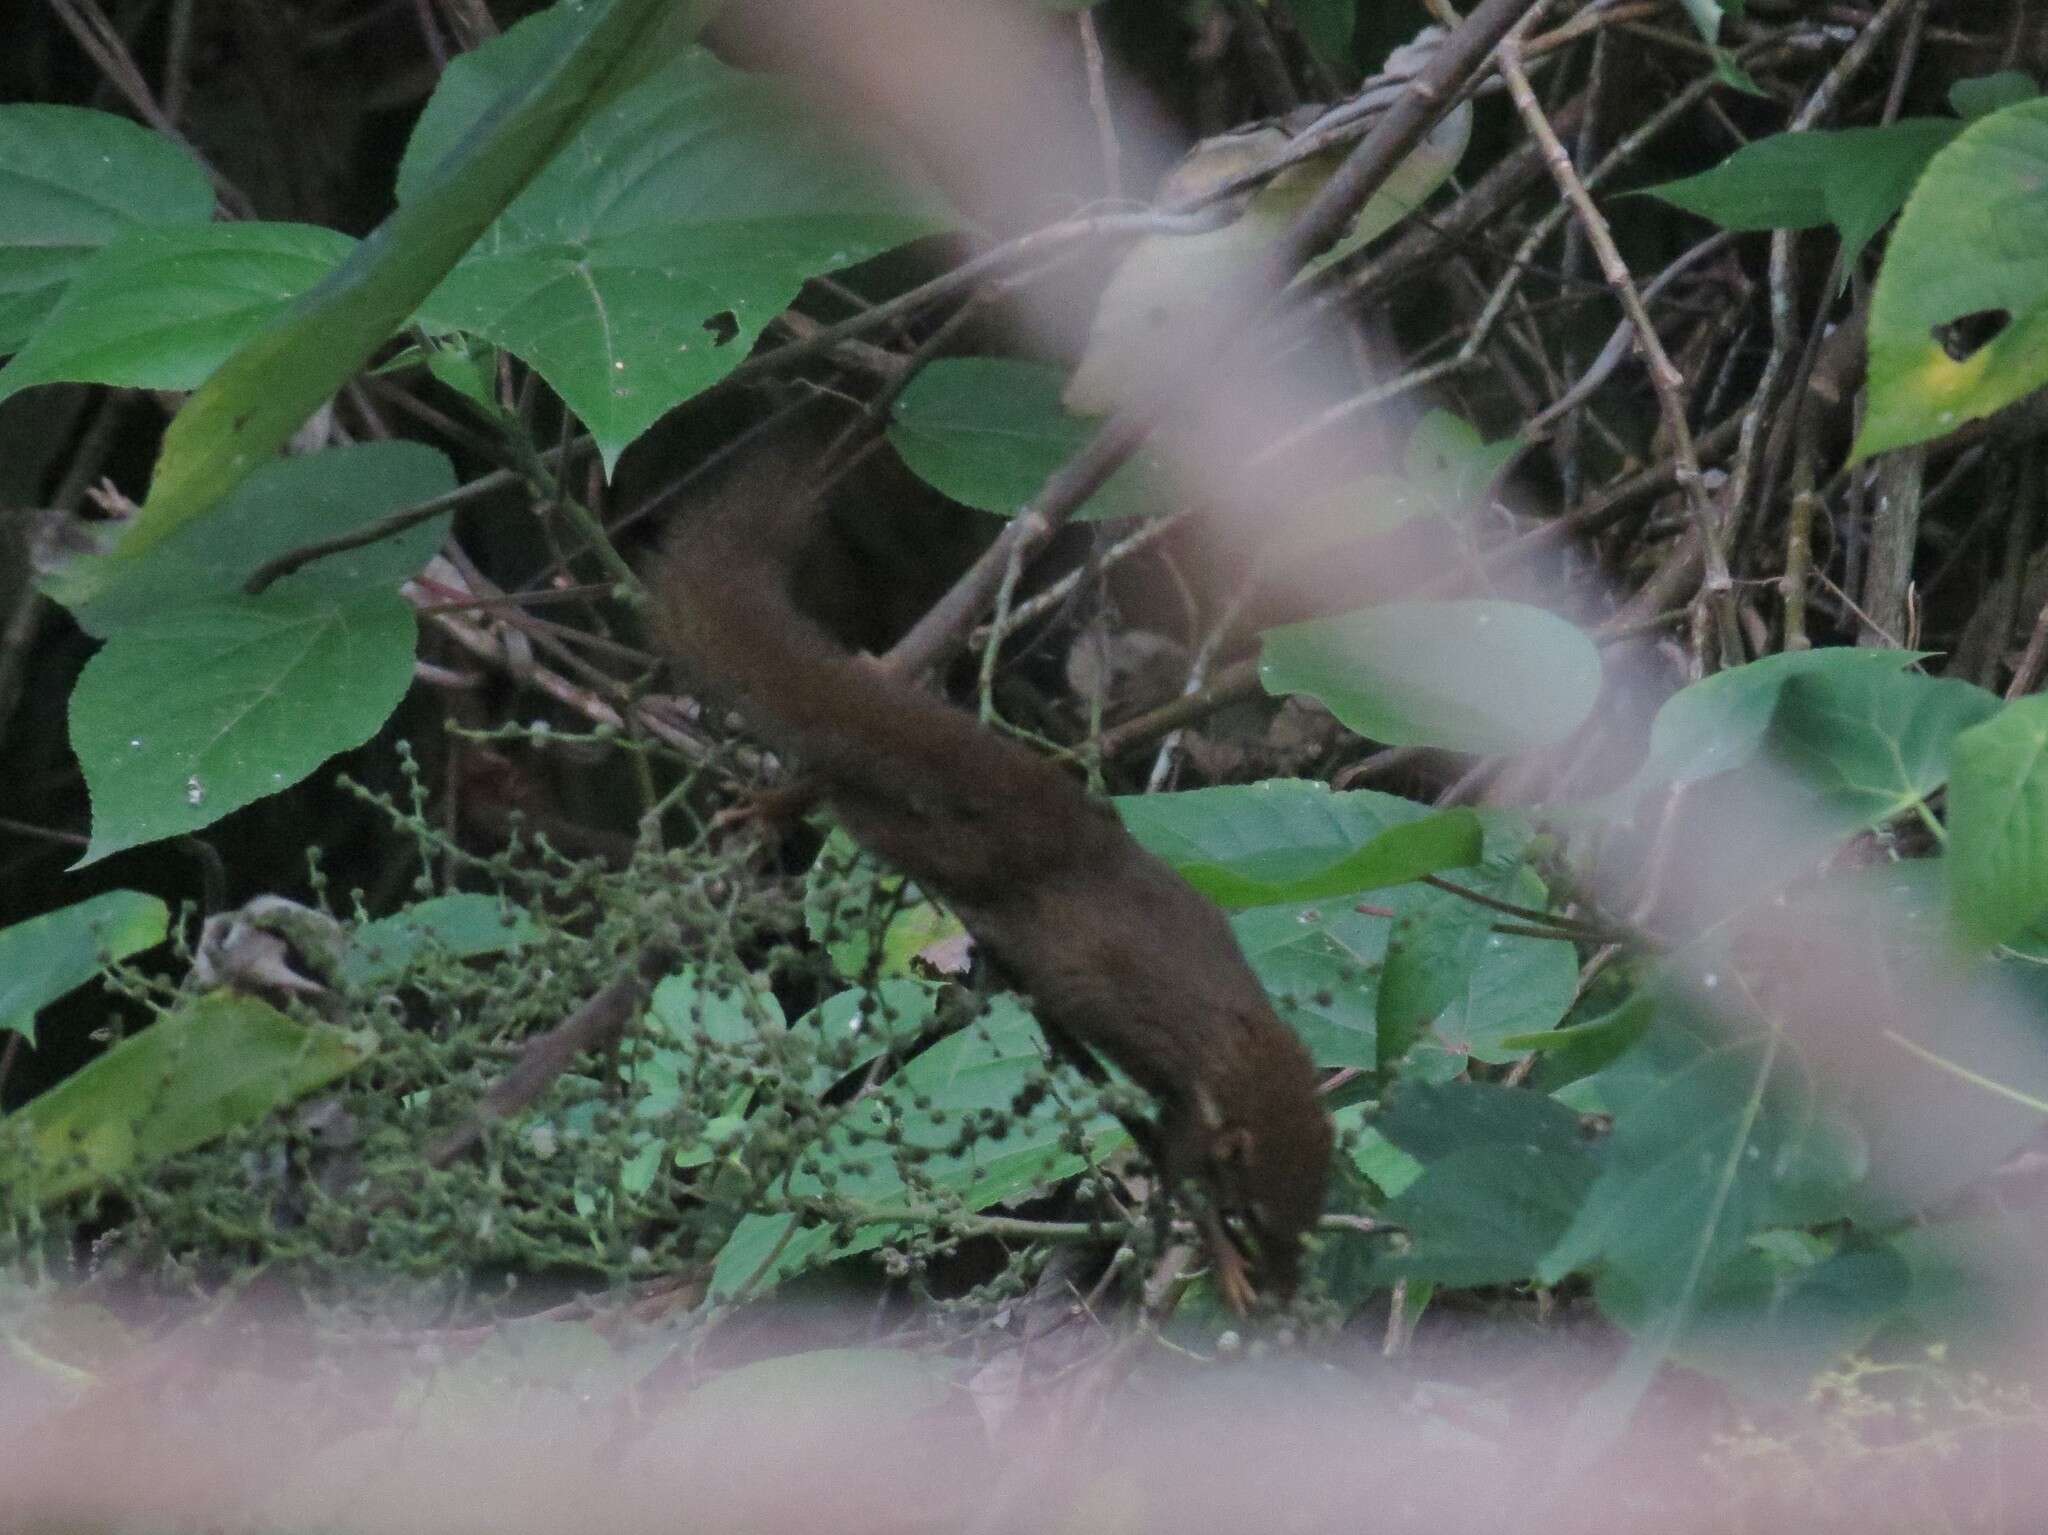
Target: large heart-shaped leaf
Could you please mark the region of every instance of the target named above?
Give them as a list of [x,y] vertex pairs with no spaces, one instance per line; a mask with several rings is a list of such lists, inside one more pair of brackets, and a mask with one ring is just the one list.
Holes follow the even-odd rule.
[[402,699],[411,675],[415,619],[396,588],[445,534],[447,517],[429,520],[393,538],[315,562],[254,599],[239,595],[246,574],[277,551],[348,528],[453,488],[452,470],[440,454],[415,444],[377,442],[268,465],[205,518],[180,526],[148,560],[103,567],[107,580],[80,605],[81,622],[110,638],[82,671],[71,700],[71,738],[93,800],[93,838],[85,862],[151,839],[193,831],[248,803],[296,783],[329,756],[367,740]]
[[260,467],[407,320],[460,256],[588,117],[644,72],[649,48],[695,14],[666,0],[580,0],[550,13],[566,17],[561,44],[513,80],[433,168],[430,189],[408,200],[353,251],[339,269],[233,353],[186,404],[168,431],[144,507],[113,553],[71,571],[76,598],[120,564],[138,559]]
[[[855,145],[775,82],[728,68],[702,49],[686,49],[593,117],[486,232],[425,303],[426,320],[484,336],[534,365],[590,429],[607,465],[661,414],[730,372],[809,278],[854,264],[943,225],[933,202],[901,193],[860,156]],[[560,43],[575,18],[557,9],[452,62],[410,143],[397,186],[402,207],[423,191],[429,173],[482,109]]]
[[1478,815],[1463,809],[1432,815],[1414,803],[1372,791],[1334,793],[1318,782],[1270,779],[1259,784],[1120,798],[1117,810],[1139,842],[1166,859],[1190,883],[1225,906],[1251,906],[1307,901],[1403,883],[1448,869],[1468,867],[1480,859],[1484,835]]
[[[921,369],[897,401],[889,431],[889,441],[909,468],[943,494],[965,505],[1007,516],[1019,511],[1062,464],[1084,446],[1097,429],[1093,423],[1067,413],[1060,401],[1062,374],[1049,365],[1007,358],[939,358]],[[1163,477],[1155,462],[1140,455],[1120,469],[1076,514],[1090,520],[1133,516],[1168,507]]]
[[[359,444],[269,463],[201,518],[169,535],[146,561],[112,567],[94,591],[72,605],[72,616],[90,633],[101,637],[130,624],[156,621],[177,607],[204,601],[234,600],[249,575],[277,555],[309,543],[344,534],[400,510],[454,490],[454,470],[444,455],[419,443],[388,441]],[[395,588],[422,567],[446,534],[452,517],[442,514],[372,544],[326,556],[287,579],[294,588],[336,594]],[[70,596],[70,585],[60,573],[49,585],[60,600]]]
[[[1973,122],[1931,161],[1908,201],[1890,241],[1873,296],[1868,333],[1868,409],[1853,453],[1858,458],[1943,435],[1961,424],[1990,414],[2048,383],[2048,98],[1998,110]],[[1980,317],[2001,323],[1993,338],[1969,350],[1955,349],[1945,330],[1952,322]]]
[[93,804],[92,840],[81,865],[138,844],[193,831],[302,778],[329,757],[367,740],[397,706],[411,680],[415,629],[412,609],[395,591],[375,590],[343,595],[282,583],[259,598],[196,604],[121,628],[85,666],[71,698],[70,734]]
[[1998,712],[1997,697],[1967,682],[1881,668],[1863,667],[1810,672],[1787,680],[1768,736],[1771,752],[1812,795],[1811,810],[1840,833],[1881,825],[1926,804],[1948,778],[1951,750],[1958,733]]
[[1554,743],[1573,733],[1590,713],[1602,683],[1599,656],[1589,639],[1566,620],[1539,608],[1512,602],[1476,600],[1389,604],[1265,632],[1259,674],[1269,693],[1301,692],[1316,698],[1359,735],[1390,744],[1427,745],[1474,753],[1511,752]]
[[56,304],[66,284],[92,253],[132,227],[206,223],[214,200],[202,167],[170,140],[116,115],[63,105],[14,103],[0,106],[0,353],[15,351]]
[[344,261],[356,242],[334,231],[302,224],[246,222],[142,227],[120,235],[83,263],[46,320],[0,375],[0,399],[31,386],[53,382],[83,382],[167,390],[194,390],[235,351],[286,314],[294,303]]

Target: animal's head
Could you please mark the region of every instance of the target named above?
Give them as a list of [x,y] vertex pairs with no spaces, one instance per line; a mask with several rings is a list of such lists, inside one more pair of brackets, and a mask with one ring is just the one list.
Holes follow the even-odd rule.
[[1230,1303],[1242,1310],[1252,1288],[1281,1300],[1291,1297],[1298,1283],[1302,1239],[1323,1213],[1333,1141],[1331,1124],[1314,1090],[1314,1078],[1304,1055],[1297,1070],[1266,1070],[1233,1078],[1221,1092],[1199,1094],[1195,1106],[1196,1144],[1187,1169],[1203,1187],[1213,1209],[1212,1246],[1226,1239],[1241,1263],[1218,1251],[1219,1283]]

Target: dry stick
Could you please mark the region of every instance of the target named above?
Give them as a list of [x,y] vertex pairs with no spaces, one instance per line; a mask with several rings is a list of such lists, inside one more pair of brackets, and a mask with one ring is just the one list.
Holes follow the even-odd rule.
[[1788,652],[1812,649],[1807,629],[1807,586],[1812,567],[1812,530],[1819,499],[1816,489],[1818,420],[1815,412],[1802,411],[1794,451],[1788,519],[1785,567],[1780,583],[1784,630],[1781,647]]
[[162,105],[166,117],[175,122],[183,116],[185,99],[189,85],[192,26],[194,0],[174,0],[167,23],[164,53]]
[[[1193,697],[1203,692],[1210,667],[1229,633],[1235,626],[1244,608],[1263,585],[1267,563],[1263,558],[1255,558],[1250,569],[1232,594],[1191,660],[1182,696]],[[1182,731],[1175,729],[1160,744],[1145,792],[1156,792],[1164,788],[1172,770],[1173,758],[1181,743]]]
[[1928,454],[1924,444],[1916,444],[1880,455],[1872,475],[1872,511],[1860,605],[1866,624],[1858,636],[1858,646],[1887,648],[1898,644],[1907,631],[1913,558],[1918,543]]
[[[1062,604],[1085,578],[1102,572],[1157,542],[1197,513],[1197,508],[1187,505],[1167,514],[1146,520],[1139,528],[1102,551],[1093,561],[1071,570],[1014,608],[1007,627],[1012,630],[1022,627]],[[970,648],[979,650],[989,642],[990,626],[985,624],[973,630],[969,640]]]
[[654,986],[680,957],[676,950],[656,943],[642,950],[633,973],[607,984],[554,1029],[528,1040],[516,1064],[488,1089],[469,1120],[428,1150],[427,1164],[436,1169],[446,1168],[481,1144],[491,1126],[531,1104],[573,1060],[618,1038]]
[[1685,380],[1664,350],[1628,268],[1607,225],[1573,167],[1569,154],[1541,110],[1520,59],[1514,37],[1503,40],[1498,52],[1499,66],[1522,120],[1543,147],[1545,158],[1561,193],[1572,206],[1606,278],[1634,326],[1666,432],[1671,439],[1678,468],[1678,482],[1699,535],[1705,559],[1705,577],[1700,596],[1715,611],[1723,660],[1742,657],[1743,651],[1719,514],[1708,493],[1680,391]]
[[94,0],[48,0],[59,19],[104,76],[148,125],[176,144],[202,167],[223,209],[236,218],[252,217],[253,207],[246,196],[202,155],[155,97],[122,37]]
[[[1674,463],[1666,461],[1633,474],[1590,503],[1494,547],[1479,560],[1479,573],[1494,572],[1513,562],[1572,539],[1597,535],[1616,523],[1635,506],[1672,488],[1677,472]],[[1256,660],[1244,660],[1225,667],[1201,692],[1175,699],[1103,731],[1097,747],[1105,761],[1165,733],[1192,724],[1230,703],[1257,694],[1260,686]],[[1740,423],[1732,417],[1698,439],[1699,448],[1715,454],[1733,444]],[[1472,573],[1458,570],[1423,586],[1415,596],[1449,595],[1473,577]],[[1378,772],[1406,765],[1423,753],[1399,749],[1374,760]],[[1647,625],[1639,621],[1622,622],[1619,615],[1599,629],[1601,639],[1610,639]],[[1667,599],[1651,612],[1658,626],[1672,601]]]
[[[499,469],[441,495],[399,510],[347,534],[296,547],[259,566],[244,583],[244,594],[257,596],[272,583],[325,556],[365,546],[388,538],[430,519],[496,493],[529,484],[532,477],[521,469]],[[553,468],[595,449],[594,439],[582,435],[563,447],[550,448],[536,455],[540,464]]]
[[500,30],[485,0],[440,0],[444,17],[459,46],[466,51],[474,48],[498,35]]
[[[1760,505],[1771,492],[1787,430],[1796,429],[1809,412],[1805,392],[1818,358],[1826,308],[1839,282],[1846,252],[1836,252],[1822,294],[1822,318],[1816,320],[1782,411],[1773,412],[1775,381],[1792,346],[1792,231],[1776,231],[1771,239],[1769,276],[1774,343],[1732,473],[1728,501],[1732,521],[1739,529],[1752,502]],[[1881,479],[1889,468],[1900,482],[1895,495],[1879,491],[1879,513],[1892,512],[1873,539],[1873,557],[1863,584],[1864,603],[1879,619],[1879,628],[1895,629],[1901,625],[1922,506],[1921,463],[1881,467]],[[1794,131],[1812,128],[1832,102],[1851,71],[1858,67],[1905,7],[1907,27],[1880,119],[1888,124],[1898,117],[1916,57],[1925,11],[1924,0],[1892,0],[1837,63],[1792,120]],[[1773,413],[1793,418],[1774,429],[1751,495],[1751,473],[1757,464],[1758,422]],[[1874,631],[1866,629],[1861,641],[1870,644]]]
[[[1248,303],[1190,347],[1187,365],[1171,369],[1164,388],[1112,415],[1094,437],[1053,475],[975,564],[888,655],[887,664],[901,677],[921,676],[960,641],[996,592],[1013,559],[1028,559],[1130,456],[1165,412],[1176,381],[1204,376],[1206,364],[1267,306]],[[1267,253],[1250,294],[1277,295],[1306,262],[1332,243],[1369,198],[1432,127],[1459,83],[1478,70],[1506,32],[1542,0],[1483,0],[1459,30],[1452,34]]]
[[2029,694],[2043,674],[2044,664],[2048,664],[2048,605],[2044,605],[2037,617],[2024,652],[2015,667],[2014,672],[2005,694],[2008,702]]
[[1207,686],[1158,706],[1103,732],[1098,740],[1098,752],[1106,762],[1137,745],[1200,720],[1225,705],[1258,692],[1260,687],[1257,662],[1248,658],[1223,668]]
[[[2039,485],[2035,471],[2039,456],[2034,442],[2023,442],[2009,455],[2009,461],[1995,469],[1993,483],[2009,485],[2006,535],[2002,572],[1987,595],[1993,641],[1986,649],[1979,680],[1987,688],[1996,686],[1997,674],[2021,612],[2033,545],[2033,528]],[[1917,643],[1917,634],[1908,628],[1903,638],[1909,647]],[[1918,616],[1909,608],[1909,618]]]
[[1215,226],[1215,216],[1202,212],[1149,211],[1087,215],[1038,229],[974,256],[938,276],[843,321],[823,327],[808,336],[742,362],[722,383],[743,382],[770,375],[835,348],[842,342],[866,335],[978,284],[985,278],[1082,242],[1102,238],[1195,233]]
[[[1276,455],[1393,397],[1427,385],[1472,365],[1520,282],[1533,265],[1535,253],[1570,216],[1570,206],[1562,202],[1537,219],[1508,260],[1507,270],[1455,356],[1410,372],[1329,407],[1275,443],[1270,451]],[[1687,111],[1715,85],[1713,76],[1693,81],[1622,140],[1585,179],[1586,186],[1597,186],[1616,170],[1630,163],[1648,142]],[[1400,246],[1346,287],[1353,293],[1364,293],[1421,262],[1423,252],[1433,252],[1438,241],[1422,237],[1425,243],[1413,254]],[[1498,186],[1504,204],[1520,191],[1522,175]],[[1531,145],[1529,164],[1539,172],[1544,161],[1540,145]],[[1569,109],[1558,121],[1564,122],[1578,110]]]
[[[1525,424],[1520,435],[1531,446],[1549,424],[1586,401],[1602,385],[1627,356],[1636,333],[1635,321],[1625,317],[1615,328],[1605,345],[1577,380]],[[1734,243],[1737,232],[1724,230],[1710,236],[1669,263],[1654,279],[1643,287],[1641,297],[1647,304],[1687,270]]]

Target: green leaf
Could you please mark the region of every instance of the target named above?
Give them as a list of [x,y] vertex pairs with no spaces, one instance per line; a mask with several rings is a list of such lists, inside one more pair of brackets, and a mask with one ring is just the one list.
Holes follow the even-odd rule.
[[1739,14],[1740,4],[1723,5],[1720,0],[1681,0],[1684,8],[1704,40],[1710,44],[1717,43],[1724,14],[1731,11]]
[[140,227],[206,223],[212,212],[214,198],[202,167],[168,139],[119,116],[70,106],[14,103],[0,106],[0,353],[15,351],[56,304],[66,285],[91,254],[126,231]]
[[[838,975],[850,981],[867,980],[871,966],[875,978],[910,976],[918,956],[933,944],[958,936],[966,931],[956,917],[923,897],[917,887],[860,849],[842,828],[834,827],[806,874],[804,893],[805,932],[824,947]],[[886,912],[886,925],[877,933],[875,919]],[[877,960],[874,951],[878,937],[882,952]]]
[[1590,712],[1601,686],[1601,663],[1592,642],[1567,621],[1538,608],[1512,602],[1473,600],[1389,604],[1267,631],[1263,636],[1260,679],[1271,694],[1302,692],[1316,698],[1358,734],[1384,743],[1426,745],[1479,754],[1512,752],[1555,743],[1574,733]]
[[363,924],[352,934],[341,967],[341,980],[352,989],[381,987],[395,982],[425,954],[433,953],[462,958],[513,951],[541,937],[542,930],[526,912],[494,896],[477,893],[456,893],[417,902],[392,915]]
[[[1281,1017],[1303,1038],[1318,1066],[1370,1070],[1376,1068],[1376,1008],[1379,980],[1391,924],[1387,918],[1360,913],[1349,899],[1299,906],[1256,907],[1232,917],[1232,930]],[[1398,910],[1403,891],[1395,891],[1383,904]]]
[[[893,448],[913,472],[951,499],[971,507],[1011,517],[1038,493],[1046,479],[1093,437],[1097,424],[1067,413],[1060,403],[1063,375],[1053,366],[1013,358],[942,358],[923,366],[897,401],[888,435]],[[1170,505],[1157,463],[1141,455],[1118,471],[1076,514],[1085,521],[1118,518],[1161,511]]]
[[[1863,1345],[1909,1300],[1912,1273],[1905,1259],[1890,1246],[1848,1248],[1815,1260],[1796,1258],[1794,1246],[1771,1247],[1762,1237],[1733,1256],[1703,1284],[1699,1302],[1669,1351],[1677,1363],[1753,1386],[1766,1381],[1802,1393],[1822,1370]],[[1604,1313],[1633,1332],[1648,1332],[1662,1317],[1618,1275],[1604,1275],[1595,1292]]]
[[[925,1050],[858,1106],[821,1142],[820,1158],[836,1172],[835,1199],[850,1201],[855,1220],[860,1208],[901,1208],[906,1204],[973,1211],[1022,1198],[1083,1170],[1089,1159],[1063,1149],[1067,1130],[1058,1104],[1042,1100],[1026,1115],[1012,1111],[1018,1092],[1048,1070],[1040,1031],[1014,998],[998,997],[987,1016]],[[730,1299],[744,1288],[753,1295],[804,1267],[873,1249],[904,1229],[900,1219],[862,1225],[850,1242],[834,1246],[831,1227],[791,1214],[753,1214],[742,1220],[716,1261],[711,1287],[714,1298]],[[1012,1129],[1000,1141],[985,1137],[965,1152],[955,1145],[962,1120],[990,1109],[1007,1117]],[[1098,1157],[1124,1137],[1121,1127],[1105,1113],[1083,1127],[1092,1155]],[[908,1150],[927,1153],[916,1166],[917,1188],[906,1181],[904,1162],[877,1139],[893,1126]],[[799,1171],[787,1180],[793,1197],[817,1197],[824,1189],[818,1177]],[[857,1148],[846,1141],[847,1126],[866,1138]],[[930,1107],[915,1106],[921,1095]]]
[[[532,364],[591,430],[608,471],[624,448],[667,411],[729,373],[810,278],[848,267],[945,225],[934,201],[899,191],[814,109],[768,77],[733,70],[699,48],[672,55],[650,77],[598,112],[485,233],[422,307],[428,322],[483,336]],[[415,133],[398,180],[401,207],[421,193],[432,167],[483,107],[563,44],[574,17],[558,8],[451,62]]]
[[1404,473],[1416,492],[1446,513],[1466,510],[1486,492],[1498,472],[1520,450],[1520,440],[1514,437],[1487,443],[1473,425],[1451,412],[1439,408],[1428,410],[1412,431],[1404,451]]
[[143,227],[122,234],[84,261],[45,321],[0,374],[0,400],[30,386],[55,382],[80,382],[166,390],[191,390],[202,384],[227,358],[287,313],[295,301],[335,270],[356,243],[338,232],[302,224],[237,222]]
[[1954,742],[1948,804],[1949,847],[1945,862],[1952,915],[1957,929],[1970,943],[1988,948],[2014,937],[2048,910],[2048,695],[2036,694],[2011,702],[1992,718],[1960,735]]
[[1442,1084],[1401,1084],[1391,1095],[1373,1125],[1387,1140],[1427,1166],[1466,1148],[1556,1156],[1585,1146],[1579,1115],[1554,1099],[1537,1092],[1490,1083],[1458,1082]]
[[1484,848],[1480,817],[1466,809],[1428,815],[1419,805],[1372,791],[1334,793],[1318,782],[1268,779],[1258,784],[1119,798],[1115,806],[1137,841],[1167,860],[1189,883],[1223,905],[1239,907],[1309,901],[1409,882],[1428,874],[1477,864]]
[[1610,1011],[1586,1022],[1545,1032],[1512,1034],[1499,1041],[1505,1050],[1538,1052],[1544,1055],[1543,1080],[1547,1084],[1572,1081],[1600,1071],[1636,1043],[1654,1020],[1656,1009],[1652,997],[1639,989]]
[[1683,1316],[1698,1301],[1704,1283],[1759,1226],[1767,1212],[1781,1138],[1782,1110],[1770,1103],[1771,1078],[1779,1072],[1771,1040],[1748,1040],[1716,1046],[1617,1110],[1602,1173],[1570,1226],[1537,1271],[1545,1284],[1597,1263],[1613,1270],[1649,1311]]
[[932,983],[904,978],[883,979],[871,988],[852,987],[831,995],[799,1020],[792,1028],[817,1034],[822,1052],[828,1052],[836,1039],[854,1041],[843,1062],[821,1058],[813,1071],[812,1086],[821,1095],[844,1077],[889,1052],[906,1053],[930,1024],[936,1008],[938,989]]
[[[1937,437],[2020,399],[2048,381],[2048,100],[2037,99],[1996,111],[1971,123],[1929,163],[1900,216],[1876,283],[1868,331],[1868,412],[1852,453],[1855,459]],[[2006,318],[1997,334],[1958,359],[1944,345],[1945,328],[1957,320],[1980,315]]]
[[1950,87],[1948,100],[1959,116],[1967,120],[1975,120],[2005,107],[2032,100],[2041,94],[2034,77],[2020,71],[2004,71],[1990,75],[1960,80]]
[[644,49],[673,23],[673,0],[591,0],[565,9],[577,16],[578,40],[521,77],[435,166],[428,189],[401,205],[330,277],[233,354],[181,410],[168,431],[145,506],[101,567],[139,558],[253,472],[401,326],[476,239],[615,88],[645,65]]
[[[1491,931],[1479,943],[1477,957],[1450,1002],[1431,1026],[1438,1042],[1455,1055],[1490,1064],[1510,1063],[1527,1052],[1509,1041],[1542,1036],[1566,1016],[1578,989],[1578,953],[1573,943]],[[1522,866],[1506,877],[1491,877],[1484,892],[1538,909],[1548,906],[1549,893],[1534,870]],[[1476,883],[1461,876],[1453,881],[1463,886]]]
[[1493,915],[1476,903],[1454,900],[1449,904],[1412,905],[1395,916],[1384,959],[1375,1009],[1375,1058],[1383,1073],[1402,1060],[1438,1014],[1466,989],[1477,966]]
[[1999,700],[1987,691],[1964,681],[1867,667],[1805,673],[1785,680],[1767,740],[1772,753],[1812,795],[1812,811],[1841,834],[1882,825],[1925,804],[1947,781],[1952,747],[1959,733],[1999,711]]
[[772,990],[764,983],[707,983],[696,966],[687,966],[660,982],[649,1000],[648,1021],[652,1034],[673,1046],[692,1051],[706,1045],[743,1049],[786,1028],[783,1011]]
[[[406,507],[444,495],[455,488],[455,472],[444,455],[421,444],[384,440],[269,462],[199,519],[176,530],[145,559],[117,565],[83,587],[90,593],[72,605],[73,617],[91,634],[102,637],[135,623],[156,621],[175,608],[203,601],[234,600],[248,577],[273,557],[312,542],[345,534]],[[341,595],[394,589],[423,566],[447,534],[453,514],[442,514],[373,544],[324,557],[277,584],[283,589]],[[59,571],[45,583],[53,595],[69,603],[78,584]]]
[[1696,782],[1751,762],[1764,743],[1777,712],[1783,688],[1792,678],[1819,674],[1837,678],[1862,670],[1898,671],[1926,653],[1872,648],[1837,647],[1817,650],[1780,653],[1701,679],[1666,700],[1653,721],[1648,756],[1626,794],[1634,795],[1651,788]]
[[1349,72],[1352,64],[1351,51],[1357,13],[1357,0],[1287,0],[1287,8],[1302,39],[1325,64],[1341,72]]
[[367,741],[394,709],[411,683],[415,631],[412,609],[395,591],[330,594],[314,586],[285,582],[258,598],[197,603],[121,627],[84,667],[70,701],[70,733],[93,803],[92,841],[80,865],[146,842],[194,831],[249,803],[297,782],[330,756]]
[[1353,1105],[1333,1113],[1339,1136],[1355,1136],[1352,1164],[1389,1198],[1398,1195],[1421,1175],[1423,1167],[1418,1160],[1389,1141],[1373,1125],[1362,1123],[1364,1105]]
[[1408,1230],[1409,1251],[1388,1263],[1394,1274],[1456,1286],[1500,1285],[1526,1281],[1570,1226],[1598,1176],[1600,1165],[1589,1148],[1576,1143],[1561,1147],[1464,1146],[1425,1167],[1421,1176],[1385,1207],[1383,1218]]
[[41,1206],[133,1173],[262,1117],[350,1071],[367,1057],[374,1043],[366,1034],[295,1021],[255,998],[218,991],[193,1001],[107,1051],[0,1123],[0,1184],[27,1188]]
[[1832,223],[1841,235],[1845,267],[1852,267],[1865,245],[1900,208],[1931,159],[1963,130],[1962,123],[1942,118],[1916,118],[1881,126],[1782,133],[1745,146],[1708,172],[1645,189],[1662,200],[1735,230],[1798,229]]
[[107,964],[162,943],[168,932],[168,908],[158,897],[117,889],[0,929],[0,1030],[18,1033],[34,1045],[36,1012],[100,974]]
[[1735,90],[1754,97],[1767,98],[1769,94],[1740,61],[1739,55],[1727,47],[1717,45],[1711,50],[1716,77]]
[[[1253,908],[1232,918],[1232,928],[1282,1017],[1303,1036],[1319,1065],[1370,1070],[1378,1066],[1382,975],[1390,960],[1390,938],[1405,918],[1412,933],[1402,967],[1416,966],[1401,983],[1417,989],[1428,986],[1432,923],[1464,942],[1476,905],[1434,887],[1406,886],[1383,891],[1367,904],[1344,899]],[[1571,999],[1575,973],[1572,945],[1532,938],[1481,933],[1470,963],[1455,950],[1443,962],[1451,967],[1438,991],[1438,1012],[1423,1021],[1433,1029],[1430,1064],[1455,1069],[1467,1053],[1484,1060],[1509,1059],[1499,1049],[1499,1034],[1549,1027],[1562,1016]],[[1458,883],[1485,894],[1540,906],[1549,899],[1539,879],[1523,864],[1524,848],[1514,836],[1497,836],[1481,866],[1458,877]]]

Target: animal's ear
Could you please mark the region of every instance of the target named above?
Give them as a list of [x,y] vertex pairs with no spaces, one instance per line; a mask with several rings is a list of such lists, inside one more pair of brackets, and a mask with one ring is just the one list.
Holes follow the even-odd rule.
[[1248,1127],[1239,1126],[1220,1132],[1212,1143],[1211,1156],[1219,1167],[1238,1169],[1251,1164],[1255,1143],[1253,1133]]

